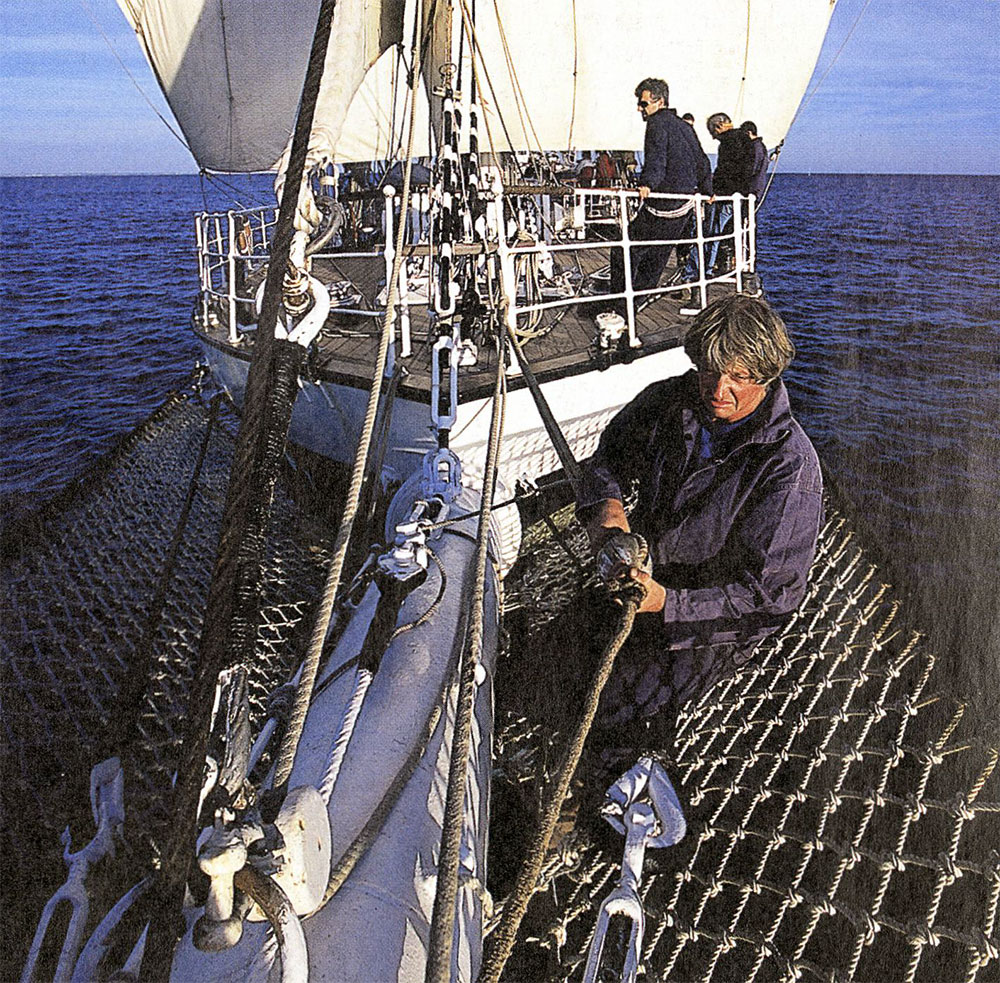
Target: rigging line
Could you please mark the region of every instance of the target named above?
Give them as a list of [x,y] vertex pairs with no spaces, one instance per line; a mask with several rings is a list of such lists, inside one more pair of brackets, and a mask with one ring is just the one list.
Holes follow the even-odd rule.
[[464,824],[469,758],[472,752],[472,728],[476,697],[476,671],[480,664],[480,652],[484,639],[484,613],[492,504],[504,431],[506,404],[506,383],[502,336],[497,335],[497,369],[492,403],[493,407],[481,497],[475,556],[475,577],[470,606],[468,634],[461,658],[458,689],[450,750],[437,879],[428,944],[428,956],[425,972],[425,983],[447,983],[451,978],[452,955],[462,836]]
[[[538,151],[542,156],[543,161],[547,164],[547,158],[545,154],[545,149],[542,145],[534,125],[525,95],[519,81],[513,57],[510,50],[499,9],[498,0],[494,0],[494,5],[497,15],[497,23],[510,75],[515,91],[515,101],[519,100],[524,108],[524,115],[527,120]],[[549,166],[550,175],[555,179],[555,170]],[[519,107],[518,112],[520,118],[521,112]],[[522,117],[522,128],[525,126]],[[525,131],[526,142],[528,135]]]
[[[470,33],[470,41],[473,47],[473,70],[476,71],[476,55],[478,55],[482,70],[491,94],[496,112],[511,152],[514,153],[514,145],[503,115],[500,111],[496,90],[486,63],[475,26],[471,21],[467,4],[467,0],[460,0],[463,16],[463,22],[467,27]],[[483,112],[483,118],[486,125],[488,135],[491,134],[487,114]],[[490,135],[491,151],[496,152],[496,147]],[[518,171],[520,175],[520,168],[518,164]]]
[[526,144],[529,142],[528,128],[525,123],[525,116],[527,112],[527,107],[525,103],[522,112],[522,101],[520,91],[516,81],[516,74],[513,67],[512,58],[506,38],[498,5],[497,0],[493,0],[497,19],[497,25],[509,77],[512,84],[512,94]]
[[[798,117],[811,101],[820,87],[825,81],[859,24],[862,17],[873,0],[865,0],[865,3],[857,15],[851,27],[827,68],[797,109],[788,126],[786,133],[790,131]],[[777,155],[774,159],[773,164],[764,193],[757,205],[757,212],[763,206],[777,170],[781,151],[785,141],[781,140],[775,149]]]
[[230,162],[232,160],[233,150],[233,115],[234,95],[230,69],[227,38],[226,33],[226,20],[223,0],[219,0],[218,6],[221,31],[224,69],[227,88],[227,97],[229,111],[227,121],[227,148]]
[[567,149],[571,149],[573,145],[573,133],[575,122],[578,88],[578,33],[576,0],[572,0],[573,46],[573,82],[571,112],[567,143]]
[[371,389],[349,489],[335,543],[333,556],[320,602],[288,725],[276,760],[273,789],[282,790],[288,782],[305,722],[326,637],[360,500],[360,494],[380,396],[397,300],[407,224],[404,218],[409,207],[412,171],[412,153],[416,123],[416,89],[420,76],[423,18],[417,15],[414,27],[414,58],[411,85],[413,92],[410,111],[407,151],[401,200],[401,219],[397,228],[392,274],[389,282],[384,319]]
[[750,40],[751,16],[751,0],[747,0],[746,37],[742,73],[736,104],[736,115],[739,116],[743,115],[743,102],[744,98],[748,67]]
[[816,93],[831,71],[859,24],[861,19],[871,4],[873,0],[865,0],[864,5],[857,15],[851,27],[827,68],[797,110],[788,126],[789,131],[800,114],[812,100]]
[[[194,854],[205,756],[209,741],[213,703],[220,672],[248,656],[253,649],[259,622],[259,593],[263,569],[263,542],[277,478],[277,461],[286,441],[299,368],[305,353],[292,343],[275,338],[284,275],[293,234],[293,225],[302,178],[306,173],[307,142],[312,125],[337,0],[321,0],[292,141],[288,169],[289,179],[283,191],[246,387],[242,417],[233,454],[233,470],[225,496],[218,547],[198,647],[198,659],[189,691],[189,709],[176,768],[177,778],[172,795],[172,821],[162,853],[157,886],[159,917],[152,921],[139,975],[143,982],[167,978],[178,934],[185,889]],[[256,481],[244,480],[252,473]]]
[[596,715],[601,694],[610,676],[618,653],[630,634],[642,595],[629,590],[622,598],[622,609],[616,633],[605,649],[593,674],[574,732],[561,754],[555,774],[543,793],[544,798],[528,849],[518,873],[515,885],[505,902],[501,917],[491,934],[480,972],[479,983],[498,983],[516,940],[517,934],[529,903],[539,884],[539,877],[560,813]]
[[[241,200],[242,192],[238,186],[226,180],[219,175],[202,167],[199,172],[204,181],[214,184],[228,192],[234,203],[241,209],[248,208]],[[251,200],[252,207],[263,208],[271,208],[273,199],[259,198],[250,188]],[[206,200],[205,211],[209,210]]]
[[139,93],[150,108],[182,146],[191,153],[190,147],[183,136],[171,124],[153,103],[120,56],[106,33],[89,6],[86,0],[80,0],[81,5],[89,18],[102,36],[110,51]]

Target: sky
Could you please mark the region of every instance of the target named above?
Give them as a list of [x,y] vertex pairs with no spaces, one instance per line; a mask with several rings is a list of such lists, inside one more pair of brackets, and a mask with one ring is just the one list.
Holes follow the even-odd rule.
[[[996,106],[1000,98],[1000,0],[839,0],[803,107],[787,139],[781,165],[784,171],[896,173],[1000,173],[1000,134]],[[197,170],[192,158],[152,109],[173,120],[128,26],[113,0],[2,0],[0,16],[0,174],[187,173]]]

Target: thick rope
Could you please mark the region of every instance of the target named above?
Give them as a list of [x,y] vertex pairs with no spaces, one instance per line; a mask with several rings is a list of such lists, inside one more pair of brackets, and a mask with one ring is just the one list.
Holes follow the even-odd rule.
[[411,80],[411,106],[400,218],[396,232],[395,252],[374,376],[345,506],[334,547],[334,553],[321,600],[287,728],[276,761],[274,788],[279,791],[287,784],[311,700],[316,677],[358,509],[379,402],[398,295],[399,275],[402,263],[411,187],[412,159],[416,113],[416,88],[419,84],[421,66],[422,16],[415,17],[414,59]]
[[598,708],[599,699],[613,667],[615,659],[631,630],[640,600],[631,591],[625,598],[620,625],[614,637],[605,650],[592,679],[576,729],[563,755],[533,838],[513,889],[505,904],[501,920],[491,935],[478,983],[497,983],[513,948],[520,925],[536,886],[560,812]]
[[[274,340],[274,330],[281,307],[282,285],[291,242],[299,189],[297,181],[288,181],[282,197],[253,354],[248,374],[245,403],[222,520],[222,531],[199,644],[199,658],[192,687],[173,800],[172,828],[164,849],[155,905],[160,917],[153,920],[141,972],[142,980],[159,980],[168,976],[173,947],[184,925],[180,915],[184,891],[194,853],[198,809],[216,685],[221,670],[252,654],[255,641],[264,539],[278,467],[287,434],[303,351],[300,346]],[[321,0],[290,154],[289,173],[302,175],[337,0]]]
[[505,403],[505,381],[502,343],[498,337],[497,369],[490,434],[483,480],[479,523],[476,546],[474,587],[470,600],[470,627],[460,673],[455,722],[453,728],[437,881],[431,924],[425,980],[429,983],[448,983],[451,976],[452,948],[467,781],[480,646],[483,639],[485,591],[492,503],[503,431]]

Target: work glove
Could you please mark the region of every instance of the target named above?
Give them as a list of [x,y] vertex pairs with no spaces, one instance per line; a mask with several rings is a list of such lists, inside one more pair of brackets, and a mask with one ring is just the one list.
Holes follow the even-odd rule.
[[633,533],[621,531],[615,533],[606,540],[597,553],[596,560],[598,576],[610,590],[617,590],[626,583],[628,570],[634,567],[648,574],[652,574],[652,561],[645,538]]

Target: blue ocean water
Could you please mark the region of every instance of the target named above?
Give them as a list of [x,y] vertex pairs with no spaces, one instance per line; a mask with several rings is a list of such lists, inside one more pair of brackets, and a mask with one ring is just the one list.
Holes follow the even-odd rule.
[[[887,559],[887,578],[904,581],[920,611],[918,617],[952,667],[968,679],[968,688],[999,693],[1000,471],[1000,287],[996,263],[1000,252],[1000,177],[778,175],[761,215],[759,265],[768,295],[790,327],[800,353],[787,378],[797,413],[819,449],[825,467],[857,506],[873,546]],[[165,177],[4,178],[1,183],[2,398],[0,402],[0,491],[7,513],[35,507],[70,480],[152,410],[188,371],[199,352],[187,325],[197,286],[192,214],[199,209],[271,202],[263,177],[208,185],[196,176]]]

